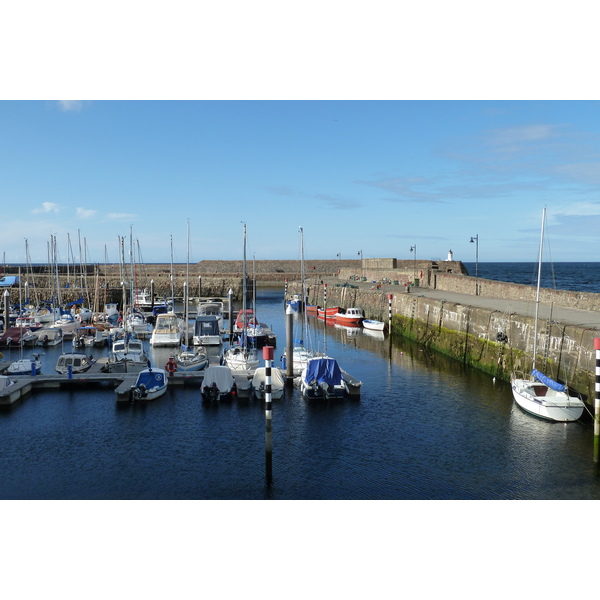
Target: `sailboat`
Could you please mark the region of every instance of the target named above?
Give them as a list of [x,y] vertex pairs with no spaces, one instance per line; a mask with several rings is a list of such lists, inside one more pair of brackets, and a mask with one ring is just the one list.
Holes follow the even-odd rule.
[[[301,339],[294,339],[294,344],[292,352],[293,360],[293,372],[294,376],[299,376],[307,366],[309,359],[322,356],[322,353],[316,351],[309,347],[305,346],[304,338],[309,335],[307,311],[302,311]],[[301,270],[302,296],[303,302],[306,298],[306,280],[304,256],[304,247],[303,228],[299,226],[300,239],[301,261]],[[286,358],[286,351],[284,351],[284,358]]]
[[546,207],[543,211],[539,254],[535,316],[534,321],[533,362],[531,374],[527,376],[517,370],[511,374],[511,386],[515,401],[522,409],[531,414],[547,420],[563,422],[574,421],[580,418],[585,407],[581,398],[569,395],[568,386],[555,381],[536,369],[538,319],[540,300],[540,289],[543,245],[546,216]]
[[186,372],[203,370],[208,366],[209,360],[205,348],[201,347],[196,349],[190,347],[189,334],[189,303],[188,292],[189,270],[189,243],[190,239],[189,228],[189,220],[188,222],[187,251],[186,282],[184,284],[184,292],[183,296],[184,304],[184,331],[185,341],[181,341],[181,346],[179,351],[174,357],[178,371]]
[[[225,351],[223,359],[226,365],[233,370],[253,371],[259,366],[260,360],[256,348],[248,346],[248,337],[247,332],[248,324],[248,320],[244,318],[242,335],[238,345],[232,346]],[[246,316],[247,312],[246,301],[247,303],[247,285],[246,262],[246,225],[244,222],[243,255],[243,305],[242,314]]]
[[[19,339],[20,355],[18,360],[11,363],[8,367],[6,371],[8,375],[25,374],[35,375],[41,373],[42,364],[39,353],[33,353],[29,359],[23,357],[23,326],[19,325],[20,333]],[[22,310],[22,291],[19,283],[19,297],[20,311]],[[19,282],[21,281],[21,272],[19,267]]]
[[[125,284],[123,287],[123,312],[125,316],[125,324],[124,337],[113,341],[111,348],[111,353],[107,365],[107,370],[114,372],[127,372],[129,367],[138,366],[146,366],[148,362],[148,358],[145,352],[142,340],[136,337],[136,332],[132,330],[127,317],[127,301]],[[133,247],[132,228],[130,226],[130,311],[133,308],[134,282],[133,275]]]

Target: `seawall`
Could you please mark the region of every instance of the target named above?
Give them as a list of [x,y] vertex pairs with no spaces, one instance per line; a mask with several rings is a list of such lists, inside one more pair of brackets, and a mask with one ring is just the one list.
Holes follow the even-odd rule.
[[[359,284],[330,279],[327,286],[327,306],[362,307],[367,317],[387,321],[391,294],[392,335],[401,335],[501,379],[509,380],[512,370],[528,372],[532,366],[534,318],[514,311],[474,306],[464,301],[460,303],[443,298],[444,292],[435,291],[441,298],[426,297],[422,288],[373,284]],[[600,335],[595,327],[567,324],[554,320],[540,318],[538,328],[538,355],[536,366],[555,379],[566,382],[589,401],[594,398],[595,364],[594,339]],[[600,294],[577,294],[546,289],[547,296],[569,308],[575,296],[579,296],[577,305],[594,306],[600,304]],[[509,283],[493,282],[489,287],[480,289],[494,290],[504,302],[512,297],[529,300],[535,292]],[[463,294],[474,287],[474,277],[458,276],[452,279],[455,290]],[[324,305],[323,285],[308,285],[308,303]],[[290,293],[299,293],[299,286],[294,284],[290,286]],[[490,304],[494,304],[494,298],[487,298]]]

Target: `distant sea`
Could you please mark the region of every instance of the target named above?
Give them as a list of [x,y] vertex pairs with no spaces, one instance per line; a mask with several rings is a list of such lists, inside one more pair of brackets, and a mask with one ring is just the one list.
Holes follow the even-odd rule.
[[[551,264],[542,264],[541,287],[550,288],[574,291],[600,293],[600,262],[564,262]],[[480,262],[478,266],[478,274],[479,278],[536,286],[538,262]],[[464,264],[471,276],[476,276],[476,263],[466,262]]]

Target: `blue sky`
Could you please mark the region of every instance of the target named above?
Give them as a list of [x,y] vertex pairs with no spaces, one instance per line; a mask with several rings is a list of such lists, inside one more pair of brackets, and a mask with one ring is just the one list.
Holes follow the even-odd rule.
[[56,235],[60,259],[67,260],[68,233],[75,258],[79,261],[79,242],[87,248],[87,262],[116,261],[119,235],[129,238],[130,226],[145,262],[170,262],[171,235],[175,262],[186,262],[189,219],[191,261],[241,258],[243,222],[247,224],[248,255],[260,259],[299,258],[298,225],[304,228],[306,258],[357,258],[361,249],[364,257],[414,258],[409,247],[416,245],[418,259],[444,259],[451,248],[456,259],[472,263],[476,251],[469,238],[479,235],[479,261],[536,261],[542,208],[548,209],[548,240],[554,261],[600,260],[600,104],[588,101],[37,101],[0,101],[0,161],[4,175],[0,180],[0,201],[4,209],[1,248],[8,262],[25,261],[25,238],[33,262],[46,262],[49,236]]
[[365,6],[334,0],[307,0],[301,7],[272,1],[208,3],[173,0],[171,4],[105,1],[100,7],[67,0],[60,3],[14,3],[6,8],[0,50],[5,57],[0,104],[0,207],[2,211],[1,254],[9,262],[24,262],[26,238],[32,262],[46,262],[49,236],[56,235],[60,259],[67,260],[67,235],[79,261],[79,241],[87,248],[87,262],[117,261],[119,237],[133,236],[145,262],[169,262],[171,235],[175,262],[186,262],[188,222],[191,260],[241,258],[243,222],[247,224],[249,255],[261,259],[300,257],[298,227],[304,227],[306,258],[396,257],[413,258],[410,248],[416,245],[418,259],[444,259],[451,248],[456,259],[472,263],[476,253],[470,237],[478,235],[480,261],[536,261],[542,207],[548,207],[548,242],[553,261],[600,260],[600,120],[596,77],[595,16],[581,0],[573,0],[571,18],[561,8],[539,11],[538,3],[506,0],[494,10],[470,0],[408,4],[376,0]]

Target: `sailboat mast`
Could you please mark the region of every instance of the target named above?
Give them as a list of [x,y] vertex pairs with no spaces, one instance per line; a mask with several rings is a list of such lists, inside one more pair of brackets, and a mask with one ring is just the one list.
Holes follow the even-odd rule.
[[247,346],[247,315],[246,311],[247,305],[247,279],[246,266],[246,225],[244,222],[243,235],[243,299],[242,303],[243,311],[243,324],[244,330],[243,334],[244,340],[244,350]]
[[538,268],[537,286],[536,297],[536,301],[534,327],[533,357],[532,369],[535,369],[537,348],[537,343],[538,321],[540,298],[541,276],[543,249],[544,232],[546,216],[546,209],[545,206],[543,210],[540,243],[539,247]]
[[190,223],[188,218],[187,231],[187,255],[186,270],[185,299],[185,343],[188,347],[189,333],[189,303],[188,292],[189,273],[190,251]]
[[171,291],[172,309],[173,313],[175,311],[174,282],[173,259],[173,237],[171,233],[170,237],[170,241],[171,263]]
[[308,330],[308,321],[306,309],[306,304],[307,300],[306,295],[306,283],[305,268],[304,253],[303,230],[302,225],[299,228],[300,235],[301,265],[302,298],[303,315],[302,324],[302,335],[303,345],[306,338]]

